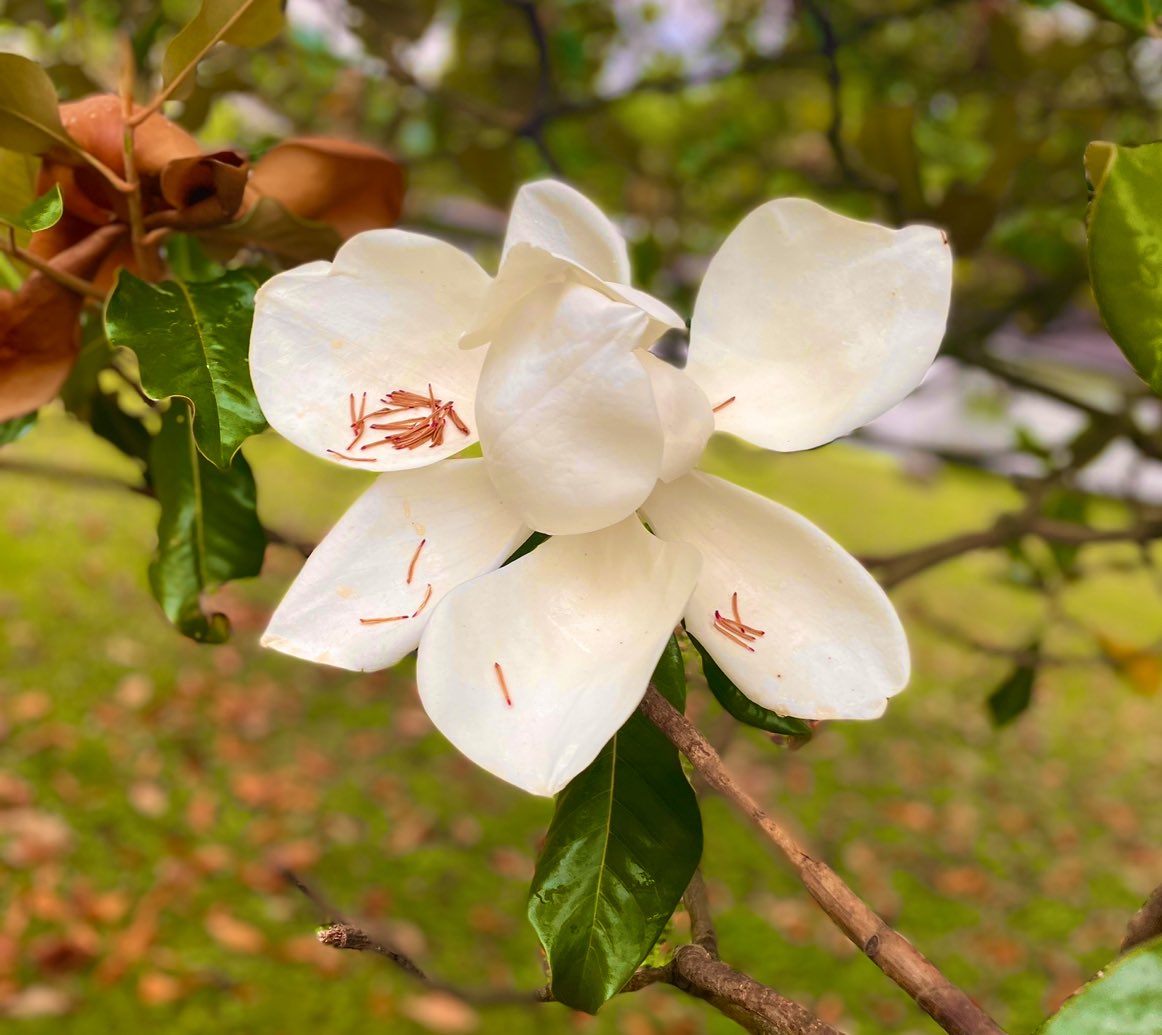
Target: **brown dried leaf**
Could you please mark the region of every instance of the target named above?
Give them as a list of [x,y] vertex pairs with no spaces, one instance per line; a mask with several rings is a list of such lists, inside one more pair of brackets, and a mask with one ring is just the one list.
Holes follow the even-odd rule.
[[[40,273],[34,271],[17,292],[0,292],[0,421],[5,421],[33,411],[56,396],[72,367],[79,345],[79,315],[84,299]],[[93,232],[81,241],[59,253],[50,262],[57,269],[86,279],[95,273],[124,232],[124,227],[110,226]]]
[[409,997],[402,1005],[403,1012],[416,1023],[429,1030],[447,1035],[466,1035],[479,1027],[479,1016],[472,1008],[460,1000],[443,993],[431,993],[426,995]]
[[225,948],[231,951],[250,954],[259,953],[265,948],[266,942],[265,936],[256,928],[238,919],[219,907],[214,907],[205,917],[205,927],[208,933]]
[[364,230],[395,225],[400,215],[404,192],[403,170],[390,156],[368,145],[325,137],[300,137],[285,141],[268,151],[255,166],[250,186],[260,195],[276,200],[295,216],[330,225],[345,239]]

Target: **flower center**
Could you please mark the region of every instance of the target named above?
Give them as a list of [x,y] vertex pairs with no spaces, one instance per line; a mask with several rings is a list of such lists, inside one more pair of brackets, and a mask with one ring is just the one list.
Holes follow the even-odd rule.
[[[395,449],[415,449],[425,444],[432,448],[443,445],[446,425],[449,422],[466,437],[469,433],[469,428],[455,411],[454,403],[437,399],[429,383],[427,395],[400,389],[392,390],[380,400],[382,407],[371,412],[367,411],[367,393],[363,392],[357,409],[355,394],[349,394],[350,429],[354,437],[344,451],[328,449],[328,453],[341,459],[356,462],[374,462],[374,457],[351,456],[347,455],[358,446],[361,452],[389,445]],[[364,443],[363,438],[366,430],[391,432],[376,440]],[[428,411],[382,423],[370,423],[376,419],[424,410]]]
[[754,653],[754,647],[749,645],[757,639],[765,635],[765,631],[753,627],[746,624],[741,620],[738,603],[738,592],[732,594],[731,606],[733,618],[726,617],[718,610],[714,611],[714,628],[733,642],[750,652]]

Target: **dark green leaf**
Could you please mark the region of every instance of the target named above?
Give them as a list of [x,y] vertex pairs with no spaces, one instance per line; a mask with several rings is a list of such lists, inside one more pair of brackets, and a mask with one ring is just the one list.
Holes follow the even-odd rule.
[[701,656],[704,675],[710,690],[725,710],[738,721],[765,731],[792,737],[809,738],[813,730],[805,721],[789,716],[784,716],[764,708],[745,696],[721,669],[710,654],[694,637],[690,636],[690,640]]
[[249,340],[257,278],[247,270],[235,270],[210,283],[164,282],[150,285],[123,270],[105,308],[106,334],[111,345],[132,348],[138,357],[142,387],[155,400],[177,395],[192,402],[194,417],[194,434],[200,452],[224,471],[244,440],[266,426],[253,391],[248,362]]
[[148,465],[153,441],[148,431],[139,419],[125,412],[119,404],[116,396],[98,391],[91,398],[89,403],[90,411],[89,421],[93,432],[111,444],[127,456]]
[[550,538],[547,534],[537,532],[533,532],[504,562],[502,566],[510,564],[531,552]]
[[212,281],[222,276],[226,271],[222,264],[210,258],[198,239],[188,234],[173,234],[166,240],[165,247],[166,262],[175,279],[180,281],[197,282]]
[[0,53],[0,138],[8,150],[30,154],[42,153],[58,145],[75,151],[75,145],[65,130],[60,118],[56,92],[48,75],[37,63],[15,53]]
[[0,213],[0,223],[33,233],[48,229],[57,223],[63,214],[63,201],[59,184],[54,184],[47,193],[35,199],[19,211],[11,215]]
[[1138,147],[1115,147],[1100,142],[1087,147],[1087,168],[1094,190],[1088,221],[1088,254],[1091,283],[1103,321],[1112,337],[1138,373],[1157,394],[1162,394],[1162,210],[1156,202],[1162,190],[1162,142]]
[[1089,983],[1067,1001],[1060,1009],[1039,1031],[1039,1035],[1158,1035],[1162,1030],[1162,939],[1155,939],[1126,955],[1105,969],[1101,977]]
[[[1011,672],[993,691],[986,700],[993,724],[998,727],[1003,726],[1013,721],[1027,709],[1031,702],[1037,670],[1036,665],[1018,665]],[[1035,644],[1030,650],[1037,649]]]
[[[636,711],[601,753],[560,795],[530,889],[529,917],[548,955],[553,995],[568,1006],[592,1013],[621,989],[652,948],[679,901],[699,861],[702,848],[701,820],[695,795],[684,774],[676,749],[641,713]],[[654,685],[678,708],[684,705],[685,683],[680,650],[672,637],[654,673]]]
[[194,64],[218,41],[244,47],[258,47],[274,39],[282,29],[284,23],[281,0],[202,0],[198,13],[171,41],[165,52],[162,65],[163,82],[168,86]]
[[188,404],[177,399],[163,417],[161,429],[150,449],[150,475],[161,510],[158,528],[158,550],[149,571],[153,593],[172,623],[185,635],[201,642],[222,642],[229,636],[229,623],[225,615],[204,613],[199,595],[224,582],[257,574],[261,568],[266,538],[256,515],[256,487],[246,460],[239,455],[225,472],[206,461],[195,447]]
[[112,364],[112,351],[104,335],[103,321],[86,313],[82,317],[82,345],[72,369],[60,391],[60,396],[68,412],[84,422],[91,421],[91,406],[93,397],[99,392],[99,374]]
[[37,414],[34,412],[0,423],[0,446],[12,443],[20,439],[31,430],[37,419]]

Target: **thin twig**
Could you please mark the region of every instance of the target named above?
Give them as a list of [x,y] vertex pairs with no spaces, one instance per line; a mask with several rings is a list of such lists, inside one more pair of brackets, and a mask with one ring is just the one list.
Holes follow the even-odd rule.
[[718,958],[718,939],[710,911],[706,886],[700,869],[696,869],[689,883],[683,898],[691,923],[691,938],[693,943],[702,947],[714,958]]
[[135,66],[132,46],[128,37],[123,37],[121,96],[123,121],[122,146],[125,179],[130,189],[125,194],[128,212],[131,244],[135,263],[140,274],[147,279],[154,279],[152,265],[144,243],[143,205],[140,179],[137,173],[136,166],[133,114],[133,91],[135,79]]
[[103,301],[106,295],[97,289],[91,282],[56,268],[49,263],[17,245],[10,229],[8,239],[0,238],[0,250],[5,254],[17,259],[59,285],[83,297]]
[[752,799],[726,770],[718,754],[688,719],[676,710],[651,685],[640,709],[679,748],[705,782],[731,800],[788,859],[809,893],[852,942],[951,1035],[1003,1035],[1002,1029],[968,996],[856,895],[828,865],[814,858]]
[[1129,923],[1119,949],[1119,954],[1123,954],[1153,938],[1162,936],[1162,884],[1151,893],[1151,894]]

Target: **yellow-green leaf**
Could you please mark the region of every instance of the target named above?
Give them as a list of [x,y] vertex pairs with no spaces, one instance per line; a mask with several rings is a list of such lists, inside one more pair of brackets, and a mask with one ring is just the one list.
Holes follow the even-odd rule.
[[56,93],[49,76],[37,63],[17,54],[0,52],[0,137],[6,149],[27,154],[40,154],[55,146],[75,147],[61,121]]
[[198,13],[171,41],[165,52],[162,67],[163,81],[167,87],[185,74],[219,41],[243,47],[258,47],[274,39],[282,29],[284,22],[280,0],[203,0]]
[[63,200],[59,184],[54,184],[48,192],[33,200],[16,213],[10,214],[0,211],[0,223],[32,233],[48,229],[57,223],[63,215]]

